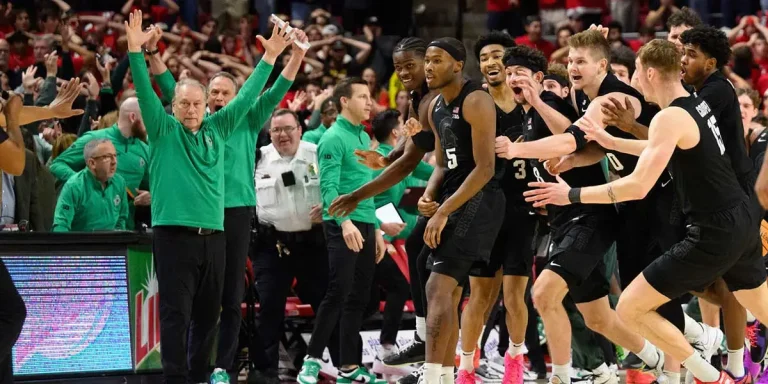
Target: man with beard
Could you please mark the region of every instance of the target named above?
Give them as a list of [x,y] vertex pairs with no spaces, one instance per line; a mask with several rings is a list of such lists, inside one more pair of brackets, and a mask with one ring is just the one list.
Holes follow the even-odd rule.
[[[226,237],[226,263],[218,344],[215,376],[221,381],[229,382],[229,374],[236,375],[234,363],[236,358],[241,320],[241,306],[245,285],[243,278],[250,241],[250,224],[255,211],[256,199],[254,181],[254,167],[257,140],[263,126],[291,86],[306,52],[294,45],[289,62],[271,88],[259,96],[247,112],[246,116],[226,142],[224,160],[225,164],[224,179],[224,230]],[[208,116],[213,116],[230,103],[238,92],[238,82],[230,73],[218,72],[209,80],[207,104]],[[175,96],[176,83],[157,52],[157,43],[162,35],[160,28],[152,27],[153,37],[149,40],[147,49],[150,53],[150,67],[162,92],[169,100]],[[277,345],[267,345],[271,360],[267,374],[274,380],[277,375]],[[203,342],[193,326],[191,334],[193,358],[203,353],[198,346]],[[305,38],[303,31],[296,30],[296,39],[301,40]],[[266,77],[259,81],[262,88],[266,82]]]
[[437,166],[419,203],[419,211],[426,216],[431,216],[424,231],[424,242],[431,250],[429,257],[431,270],[426,287],[428,309],[427,314],[427,345],[424,381],[428,384],[437,384],[444,373],[443,365],[451,369],[454,354],[452,344],[456,322],[455,310],[461,295],[463,283],[474,266],[488,264],[493,243],[502,224],[505,199],[500,183],[505,164],[495,162],[493,143],[496,135],[495,106],[493,99],[478,85],[463,78],[462,71],[466,56],[466,50],[461,42],[452,38],[442,38],[430,42],[425,57],[425,73],[429,89],[440,90],[440,95],[430,104],[429,125],[435,134],[435,151]]
[[[406,126],[413,135],[400,142],[398,146],[386,156],[374,151],[357,151],[356,153],[367,166],[375,170],[384,169],[382,173],[374,179],[351,193],[340,196],[334,200],[329,209],[331,215],[345,216],[352,212],[362,200],[373,197],[387,190],[404,179],[414,171],[426,153],[434,150],[434,133],[429,129],[428,116],[429,105],[439,92],[427,88],[424,69],[424,58],[427,46],[426,42],[418,38],[409,37],[402,40],[397,44],[393,54],[395,72],[411,96],[411,101]],[[406,252],[408,256],[412,299],[414,303],[416,319],[416,334],[413,342],[400,349],[399,353],[384,359],[385,364],[395,366],[425,362],[426,322],[425,281],[421,276],[429,276],[424,263],[418,263],[418,257],[424,247],[423,234],[427,221],[424,217],[420,217],[406,242]],[[404,384],[415,384],[423,371],[418,370],[399,381]]]
[[[489,264],[470,270],[469,282],[471,289],[470,299],[461,316],[461,353],[457,384],[475,383],[476,378],[473,360],[478,340],[493,306],[497,303],[499,290],[503,283],[506,321],[510,336],[510,346],[505,356],[505,368],[504,381],[510,383],[523,383],[524,364],[522,352],[528,317],[525,293],[533,261],[533,237],[537,219],[521,195],[527,188],[527,182],[531,180],[526,160],[518,159],[505,160],[497,159],[506,170],[500,183],[506,199],[506,207],[503,224],[493,246]],[[480,68],[496,107],[496,132],[516,141],[523,133],[521,113],[512,90],[504,80],[504,66],[502,60],[505,48],[514,47],[516,42],[507,34],[502,32],[492,32],[479,38],[475,46],[475,53],[480,64]]]
[[135,209],[132,205],[141,206],[149,206],[150,202],[149,183],[149,162],[150,158],[149,147],[146,142],[147,135],[137,98],[131,97],[124,101],[120,107],[118,121],[110,127],[101,130],[89,131],[75,141],[71,146],[52,161],[49,169],[59,183],[64,184],[71,177],[86,167],[86,160],[83,156],[83,150],[90,141],[97,139],[107,139],[111,141],[116,149],[119,160],[117,164],[117,174],[122,177],[128,190],[134,198],[134,204],[129,204],[129,217],[127,225],[128,230],[134,228],[134,217]]

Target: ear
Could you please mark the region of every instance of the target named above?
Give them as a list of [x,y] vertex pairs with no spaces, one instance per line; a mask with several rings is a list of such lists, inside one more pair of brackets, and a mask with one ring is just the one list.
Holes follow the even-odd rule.
[[568,97],[570,93],[570,89],[567,85],[566,87],[563,87],[564,97]]
[[544,74],[544,73],[540,71],[533,74],[533,78],[535,81],[536,82],[540,84],[543,82]]
[[454,72],[457,73],[461,73],[463,69],[464,63],[463,61],[457,61],[454,65]]
[[608,65],[609,67],[608,59],[604,58],[598,62],[600,67],[604,73],[608,71]]
[[707,70],[709,71],[714,69],[717,68],[717,60],[714,58],[709,58],[706,60]]

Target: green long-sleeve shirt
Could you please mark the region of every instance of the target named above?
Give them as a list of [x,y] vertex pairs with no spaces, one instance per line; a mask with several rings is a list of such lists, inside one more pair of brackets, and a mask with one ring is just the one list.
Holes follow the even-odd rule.
[[152,87],[143,53],[130,52],[129,57],[132,74],[143,119],[146,123],[150,150],[150,189],[153,195],[151,205],[153,226],[170,225],[198,227],[223,231],[224,199],[224,157],[226,141],[236,129],[245,129],[245,125],[239,124],[247,115],[241,111],[248,110],[264,86],[273,66],[261,61],[238,93],[229,104],[213,115],[204,117],[199,130],[194,133],[187,129],[174,117],[167,114]]
[[128,207],[125,188],[125,180],[117,174],[102,187],[101,183],[93,176],[90,170],[86,168],[76,173],[70,177],[63,187],[56,206],[52,231],[57,232],[82,231],[83,232],[125,230],[128,217]]
[[321,138],[325,133],[329,129],[322,124],[320,124],[317,128],[308,131],[303,134],[301,140],[316,144],[318,144]]
[[331,217],[328,213],[328,208],[336,197],[342,194],[350,193],[372,180],[372,170],[360,163],[354,153],[355,149],[368,150],[370,145],[370,138],[364,130],[364,125],[354,125],[340,114],[336,121],[320,140],[318,147],[318,156],[320,172],[320,189],[323,205],[323,220],[334,220],[339,224],[348,219],[365,223],[377,224],[373,199],[367,199],[360,202],[357,208],[347,218]]
[[[246,117],[234,131],[226,141],[224,160],[224,208],[247,206],[256,206],[254,179],[256,145],[259,133],[272,112],[283,98],[291,86],[293,82],[280,75],[273,85],[257,98],[255,103],[248,111]],[[176,83],[169,71],[160,74],[156,79],[164,98],[173,99]]]
[[[413,172],[407,177],[400,182],[384,192],[374,197],[374,204],[377,209],[387,204],[392,203],[397,207],[398,212],[405,222],[406,226],[394,239],[407,239],[416,223],[418,215],[412,213],[407,210],[398,207],[406,189],[416,183],[416,180],[428,181],[434,169],[434,167],[422,160]],[[380,143],[376,151],[386,157],[393,149],[391,145],[384,143]],[[376,178],[383,170],[375,170],[372,178]],[[385,236],[386,240],[391,241],[393,238]],[[382,223],[377,219],[379,225]]]

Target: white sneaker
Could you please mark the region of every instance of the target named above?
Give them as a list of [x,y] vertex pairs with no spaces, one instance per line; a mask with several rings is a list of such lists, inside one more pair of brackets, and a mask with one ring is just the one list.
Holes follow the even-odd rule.
[[603,364],[591,372],[592,373],[591,380],[592,384],[618,384],[619,382],[618,378],[610,368],[604,363]]
[[[704,330],[700,338],[691,344],[695,350],[699,352],[702,357],[705,361],[710,362],[712,357],[719,349],[724,338],[723,332],[718,328],[712,327],[703,323],[699,323]],[[694,383],[694,379],[693,375],[690,371],[686,371],[685,384],[690,384]]]

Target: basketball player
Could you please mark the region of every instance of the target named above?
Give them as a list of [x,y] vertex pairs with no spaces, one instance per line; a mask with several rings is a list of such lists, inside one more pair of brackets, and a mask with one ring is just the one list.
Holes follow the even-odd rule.
[[[506,211],[500,232],[494,243],[489,264],[471,270],[469,281],[471,289],[470,299],[461,316],[461,347],[462,351],[457,379],[458,384],[474,384],[476,380],[473,361],[478,341],[493,305],[497,304],[499,289],[503,282],[507,325],[510,336],[510,346],[505,356],[504,383],[523,383],[524,364],[522,352],[528,316],[525,300],[525,292],[533,261],[533,237],[537,220],[529,204],[524,201],[522,192],[527,189],[527,181],[531,180],[526,160],[518,159],[509,160],[497,159],[506,169],[501,184],[506,200]],[[505,48],[516,46],[514,41],[508,34],[501,32],[492,32],[479,38],[475,46],[475,54],[480,64],[480,68],[496,107],[496,123],[497,135],[502,134],[515,141],[522,133],[521,111],[515,101],[513,91],[505,82],[503,58]]]
[[[724,372],[719,372],[690,345],[681,332],[654,311],[657,307],[690,290],[701,290],[721,275],[739,301],[761,319],[768,317],[768,289],[765,284],[765,270],[761,267],[760,248],[755,211],[750,205],[749,197],[741,187],[726,151],[713,110],[704,99],[690,96],[679,81],[679,53],[672,42],[654,40],[640,50],[637,61],[641,85],[647,99],[661,107],[662,111],[651,121],[648,141],[615,138],[615,150],[640,156],[633,173],[609,184],[585,188],[571,188],[561,180],[556,183],[530,183],[537,189],[526,192],[527,200],[540,207],[546,204],[565,205],[573,203],[592,204],[608,204],[645,198],[669,164],[675,180],[674,185],[688,220],[686,238],[657,259],[638,276],[623,293],[617,309],[623,321],[633,329],[640,331],[669,355],[682,361],[700,383],[734,383],[733,379]],[[591,134],[602,129],[599,124],[586,118],[584,130]]]
[[[561,301],[569,293],[583,316],[588,327],[614,342],[636,353],[651,367],[655,367],[659,376],[664,359],[663,355],[639,336],[624,327],[611,309],[607,298],[609,287],[605,272],[604,255],[614,241],[615,212],[613,208],[590,205],[578,205],[565,209],[547,206],[553,245],[550,252],[550,262],[534,284],[533,300],[542,318],[548,338],[553,365],[552,383],[569,383],[571,327]],[[513,144],[503,137],[497,139],[496,152],[502,158],[530,158],[535,178],[540,181],[552,178],[537,159],[563,156],[586,144],[578,127],[568,126],[563,134],[552,128],[563,124],[547,117],[542,111],[552,109],[570,122],[577,118],[576,111],[563,100],[550,92],[543,92],[541,85],[546,62],[538,52],[520,47],[508,50],[505,61],[508,82],[516,92],[516,98],[526,111],[524,118],[526,142]],[[572,184],[585,186],[602,184],[605,179],[600,165],[596,163],[588,166],[575,168],[563,174]],[[593,371],[599,373],[609,370],[604,364]],[[607,380],[616,380],[614,375],[604,375]],[[605,60],[601,65],[608,66]]]
[[424,234],[424,242],[431,250],[431,273],[427,281],[427,345],[425,369],[423,380],[428,384],[439,384],[443,363],[453,359],[453,346],[449,341],[457,320],[455,310],[462,291],[460,285],[468,276],[471,269],[476,262],[488,262],[492,246],[502,224],[505,198],[500,188],[500,181],[504,168],[496,164],[493,148],[496,133],[495,108],[493,98],[478,85],[463,78],[462,71],[466,57],[466,50],[461,42],[452,38],[442,38],[430,42],[425,57],[425,73],[429,89],[440,90],[440,95],[430,104],[429,124],[436,136],[435,151],[437,166],[420,201],[420,212],[430,215]]

